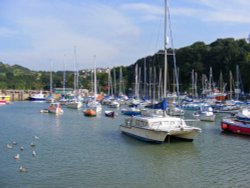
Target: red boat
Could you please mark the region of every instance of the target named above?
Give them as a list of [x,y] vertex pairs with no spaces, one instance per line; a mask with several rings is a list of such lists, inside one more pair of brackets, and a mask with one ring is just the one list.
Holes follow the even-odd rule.
[[97,115],[95,114],[97,114],[95,110],[91,109],[87,109],[83,111],[84,115],[87,116],[92,117]]
[[250,124],[248,123],[243,122],[231,119],[231,118],[227,119],[223,119],[221,123],[221,126],[222,130],[229,132],[241,134],[250,135]]
[[0,105],[4,105],[7,104],[7,101],[3,99],[0,99]]
[[[245,114],[247,113],[245,112],[244,114],[244,110],[243,109],[243,115],[242,115],[242,112],[240,112],[233,117],[225,118],[222,120],[221,125],[222,130],[225,131],[239,134],[250,135],[250,124],[249,117],[242,116]],[[242,118],[243,117],[245,118]]]

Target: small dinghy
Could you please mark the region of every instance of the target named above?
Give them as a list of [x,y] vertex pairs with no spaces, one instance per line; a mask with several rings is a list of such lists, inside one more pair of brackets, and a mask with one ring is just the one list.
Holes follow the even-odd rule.
[[96,111],[93,109],[87,109],[83,111],[84,115],[87,116],[92,117],[97,115]]
[[49,109],[43,109],[39,111],[41,112],[39,113],[49,113]]
[[115,117],[115,112],[113,111],[106,111],[104,112],[106,117]]

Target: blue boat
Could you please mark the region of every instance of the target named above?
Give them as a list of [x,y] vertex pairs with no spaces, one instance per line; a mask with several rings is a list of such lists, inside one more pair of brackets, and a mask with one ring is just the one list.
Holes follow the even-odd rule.
[[133,116],[140,115],[141,114],[141,110],[138,108],[133,107],[129,108],[121,109],[121,113],[124,115]]
[[32,94],[29,98],[30,101],[45,101],[46,99],[45,95],[41,92],[37,94]]

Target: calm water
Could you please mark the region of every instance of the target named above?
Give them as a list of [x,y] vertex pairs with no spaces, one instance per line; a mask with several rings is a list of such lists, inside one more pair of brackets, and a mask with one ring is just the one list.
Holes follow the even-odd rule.
[[[0,187],[23,187],[27,188],[46,187],[72,187],[101,188],[105,187],[112,188],[183,188],[191,187],[196,188],[205,187],[250,187],[250,181],[250,137],[222,133],[219,124],[222,116],[217,116],[216,123],[198,123],[197,126],[201,127],[203,132],[192,142],[175,142],[158,145],[142,142],[119,133],[119,125],[125,117],[121,115],[114,119],[108,118],[101,114],[97,117],[92,118],[84,117],[81,110],[64,109],[64,114],[59,116],[48,114],[41,114],[40,110],[47,107],[47,103],[21,102],[15,102],[14,104],[0,107]],[[16,140],[17,144],[13,149],[7,149],[6,144]],[[35,150],[38,155],[34,158],[32,154],[31,141],[36,144]],[[21,164],[29,170],[25,173],[20,173],[18,168]],[[20,160],[15,160],[14,156],[20,152]],[[19,150],[20,145],[24,145],[24,151]],[[34,139],[33,135],[37,135],[40,139]]]

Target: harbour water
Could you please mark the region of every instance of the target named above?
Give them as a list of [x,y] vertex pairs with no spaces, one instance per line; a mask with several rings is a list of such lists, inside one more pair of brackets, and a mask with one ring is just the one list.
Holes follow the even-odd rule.
[[[82,110],[64,109],[64,114],[56,116],[56,115],[40,113],[40,110],[47,107],[48,103],[22,102],[16,102],[12,104],[0,107],[0,187],[23,187],[27,188],[48,187],[59,188],[68,187],[101,188],[105,187],[110,188],[185,188],[190,187],[194,188],[223,187],[250,187],[250,152],[249,147],[250,137],[223,133],[220,128],[220,121],[223,115],[218,115],[215,122],[210,123],[198,122],[197,126],[202,127],[202,133],[192,142],[175,142],[160,144],[152,144],[143,142],[119,133],[119,125],[124,121],[124,116],[120,115],[114,119],[105,117],[103,113],[91,118],[83,115]],[[5,145],[14,141],[18,142],[11,150]],[[27,172],[19,172],[20,165],[27,167]],[[18,152],[21,159],[13,159]],[[36,153],[36,157],[31,156],[34,149]],[[32,148],[29,143],[33,142],[36,146]],[[25,147],[23,151],[19,150],[21,145]],[[34,138],[35,134],[40,139]]]

